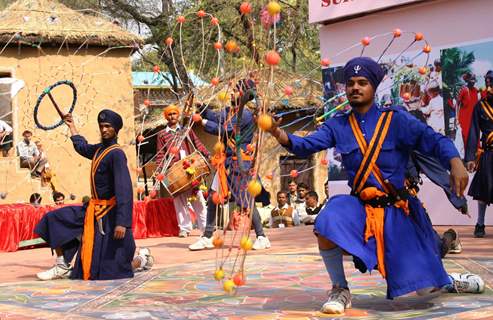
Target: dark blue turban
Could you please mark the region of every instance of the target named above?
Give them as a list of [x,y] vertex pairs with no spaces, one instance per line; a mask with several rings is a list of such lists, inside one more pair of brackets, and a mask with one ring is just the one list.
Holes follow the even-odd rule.
[[343,69],[345,84],[352,77],[365,77],[371,84],[375,91],[384,77],[384,72],[380,65],[372,59],[367,57],[358,57],[354,58],[347,62]]
[[121,116],[117,113],[111,110],[107,109],[103,109],[98,115],[98,123],[110,123],[113,128],[115,129],[116,133],[123,127],[123,121]]

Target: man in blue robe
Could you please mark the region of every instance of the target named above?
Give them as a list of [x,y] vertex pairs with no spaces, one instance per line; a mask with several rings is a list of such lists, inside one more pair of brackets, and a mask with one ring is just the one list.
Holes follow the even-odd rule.
[[[76,151],[82,156],[92,160],[90,177],[91,183],[91,200],[83,206],[68,206],[47,213],[36,226],[35,231],[40,237],[44,239],[57,254],[57,264],[49,270],[36,274],[40,280],[49,280],[69,277],[73,279],[96,280],[107,280],[133,277],[134,269],[143,267],[151,261],[149,249],[145,249],[139,252],[139,256],[134,259],[135,243],[132,232],[133,191],[125,154],[117,143],[117,135],[123,124],[121,116],[110,110],[105,109],[99,113],[98,120],[102,143],[90,144],[78,133],[71,114],[65,115],[64,119],[70,130],[73,144]],[[78,253],[73,270],[69,266],[77,251]]]
[[363,272],[377,268],[387,282],[387,298],[393,298],[413,291],[429,292],[449,284],[450,280],[443,267],[436,243],[432,226],[420,201],[405,189],[405,172],[411,152],[416,150],[439,160],[442,166],[450,170],[451,183],[457,196],[462,196],[468,181],[468,176],[457,151],[451,140],[438,133],[412,116],[396,107],[378,108],[374,101],[375,91],[383,77],[383,72],[379,65],[370,58],[361,57],[350,60],[343,69],[346,86],[346,93],[353,111],[348,114],[340,114],[328,120],[313,133],[303,138],[285,132],[279,128],[280,119],[275,121],[270,132],[286,149],[298,156],[306,156],[333,147],[340,153],[349,177],[349,184],[352,189],[351,195],[339,195],[332,197],[318,215],[315,226],[320,252],[333,285],[328,301],[322,306],[322,313],[342,313],[351,306],[351,298],[343,267],[343,252],[349,253],[358,261],[359,269]]
[[[252,178],[250,172],[253,162],[253,152],[249,151],[247,147],[253,141],[255,129],[253,113],[245,106],[240,118],[238,106],[254,99],[255,91],[255,84],[252,79],[241,80],[237,83],[235,92],[238,96],[233,97],[231,105],[217,112],[204,109],[202,124],[206,132],[216,136],[220,135],[221,140],[226,146],[226,152],[225,167],[228,171],[227,182],[231,192],[230,202],[235,204],[242,209],[250,208],[251,197],[246,189],[248,183]],[[217,210],[210,194],[207,203],[207,215],[205,232],[197,242],[189,246],[190,250],[195,251],[213,247],[212,242],[212,237],[214,230]],[[252,215],[252,222],[257,238],[253,245],[254,250],[270,249],[271,243],[264,233],[260,215],[254,204]],[[262,192],[254,200],[268,206],[270,202],[268,192],[262,187]],[[217,186],[213,182],[212,191],[218,191]]]

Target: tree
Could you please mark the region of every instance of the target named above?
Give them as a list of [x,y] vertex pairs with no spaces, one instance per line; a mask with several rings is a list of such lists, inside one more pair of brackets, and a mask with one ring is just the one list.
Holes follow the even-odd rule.
[[451,48],[443,50],[441,55],[442,73],[443,88],[445,97],[457,97],[462,85],[462,75],[468,72],[471,72],[471,66],[475,59],[474,53],[465,51],[458,48]]

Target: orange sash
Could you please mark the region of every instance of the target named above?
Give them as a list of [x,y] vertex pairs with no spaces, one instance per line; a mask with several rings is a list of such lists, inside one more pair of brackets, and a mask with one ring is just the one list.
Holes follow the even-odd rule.
[[[379,197],[387,196],[391,192],[391,188],[383,178],[380,170],[376,164],[383,143],[387,135],[393,114],[391,110],[381,115],[378,121],[372,138],[368,146],[355,117],[353,112],[349,118],[349,122],[362,154],[363,154],[363,160],[358,170],[353,182],[353,190],[359,195],[362,200],[367,201]],[[366,224],[364,238],[366,243],[371,236],[375,237],[377,249],[377,254],[378,270],[385,279],[386,275],[385,262],[384,225],[385,209],[372,207],[371,205],[365,203],[366,219]],[[384,190],[384,192],[374,187],[363,188],[367,180],[372,173]],[[401,200],[395,203],[395,206],[401,208],[408,214],[407,201]]]
[[215,168],[218,176],[219,182],[219,190],[215,190],[219,193],[219,195],[225,198],[227,197],[229,192],[228,187],[226,170],[225,166],[226,156],[224,152],[221,152],[221,153],[213,155],[211,159],[211,163]]
[[103,151],[100,155],[96,156],[101,148],[99,148],[96,152],[92,160],[90,181],[92,198],[89,202],[85,215],[81,249],[81,260],[84,280],[89,280],[91,275],[90,272],[91,268],[95,233],[94,222],[103,218],[116,204],[116,198],[114,197],[108,200],[98,199],[95,184],[95,175],[100,163],[105,156],[115,149],[119,148],[119,145],[112,145]]

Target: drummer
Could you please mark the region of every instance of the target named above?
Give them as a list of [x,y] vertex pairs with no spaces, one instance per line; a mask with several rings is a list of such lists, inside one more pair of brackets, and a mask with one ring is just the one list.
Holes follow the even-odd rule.
[[[186,157],[197,150],[205,157],[209,158],[209,153],[192,129],[182,128],[179,123],[180,115],[180,109],[174,105],[170,105],[165,108],[163,113],[168,125],[157,135],[157,147],[156,154],[157,172],[162,172],[168,169],[176,162]],[[199,190],[194,201],[189,201],[192,195],[193,191],[189,190],[175,195],[173,199],[179,227],[179,237],[187,237],[190,233],[192,229],[192,221],[188,207],[189,202],[197,216],[198,226],[202,232],[205,228],[207,210],[205,200],[201,190]],[[161,196],[164,196],[163,187],[161,185]],[[177,149],[177,147],[179,152],[171,153]],[[169,157],[173,158],[169,163]]]

